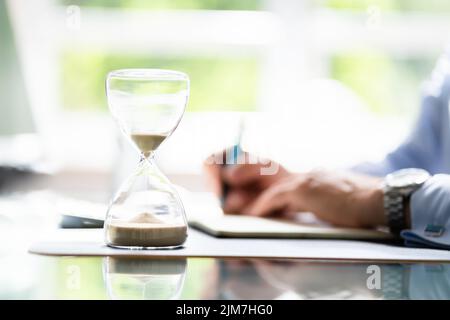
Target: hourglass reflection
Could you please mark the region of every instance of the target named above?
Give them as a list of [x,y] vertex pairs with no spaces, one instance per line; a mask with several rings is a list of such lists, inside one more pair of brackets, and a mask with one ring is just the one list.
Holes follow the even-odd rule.
[[184,283],[187,266],[187,259],[139,259],[127,257],[106,257],[103,261],[103,273],[108,295],[110,299],[143,299],[158,300],[179,299]]
[[139,249],[174,248],[180,246],[185,242],[187,235],[187,224],[183,205],[175,189],[170,182],[158,168],[154,162],[155,152],[159,146],[175,130],[183,115],[189,95],[189,79],[186,74],[174,71],[150,69],[127,69],[114,71],[108,74],[106,82],[106,89],[109,108],[114,118],[122,131],[140,154],[141,158],[136,170],[122,185],[112,200],[108,210],[105,222],[105,240],[107,245],[120,248]]

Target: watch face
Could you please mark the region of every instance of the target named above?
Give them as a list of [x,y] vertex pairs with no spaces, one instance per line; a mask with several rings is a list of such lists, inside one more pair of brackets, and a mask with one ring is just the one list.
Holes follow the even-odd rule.
[[386,176],[386,182],[388,186],[396,188],[421,185],[431,176],[426,170],[420,169],[410,168],[412,169],[403,169],[392,173]]

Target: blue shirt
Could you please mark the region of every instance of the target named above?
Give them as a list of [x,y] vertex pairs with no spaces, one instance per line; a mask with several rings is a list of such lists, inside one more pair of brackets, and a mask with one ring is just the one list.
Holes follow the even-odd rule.
[[[387,155],[384,160],[379,163],[365,163],[352,168],[356,171],[372,175],[383,176],[397,170],[405,168],[422,168],[434,175],[422,187],[412,194],[410,206],[411,210],[411,230],[405,230],[401,233],[406,245],[423,246],[450,249],[450,120],[449,116],[450,86],[450,50],[439,59],[430,79],[424,86],[420,115],[411,133],[404,143],[395,150]],[[446,229],[440,237],[430,237],[425,234],[425,229],[429,224],[442,226]]]

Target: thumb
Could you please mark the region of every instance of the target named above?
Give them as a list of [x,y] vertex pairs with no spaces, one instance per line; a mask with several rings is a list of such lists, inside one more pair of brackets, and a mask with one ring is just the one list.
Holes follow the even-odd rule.
[[287,189],[284,184],[277,184],[265,190],[255,201],[249,209],[247,213],[253,216],[266,216],[270,214],[288,207],[289,203],[289,193]]

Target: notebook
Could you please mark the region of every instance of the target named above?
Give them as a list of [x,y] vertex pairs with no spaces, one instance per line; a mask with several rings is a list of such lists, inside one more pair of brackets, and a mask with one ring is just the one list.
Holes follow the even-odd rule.
[[353,228],[340,228],[331,226],[314,224],[312,225],[272,218],[263,218],[247,216],[233,215],[219,215],[221,216],[201,217],[197,217],[189,219],[189,225],[195,228],[217,237],[238,238],[268,238],[321,239],[343,239],[366,240],[394,240],[393,236],[388,232],[381,230],[355,229]]
[[345,228],[340,228],[328,225],[316,219],[312,214],[308,213],[298,214],[295,221],[272,218],[264,218],[249,216],[224,214],[220,206],[220,203],[216,196],[207,192],[190,192],[184,189],[179,188],[178,191],[184,203],[188,221],[190,226],[216,237],[231,238],[271,238],[312,239],[342,239],[371,240],[375,241],[382,240],[394,240],[395,238],[388,232],[384,230],[376,230]]

